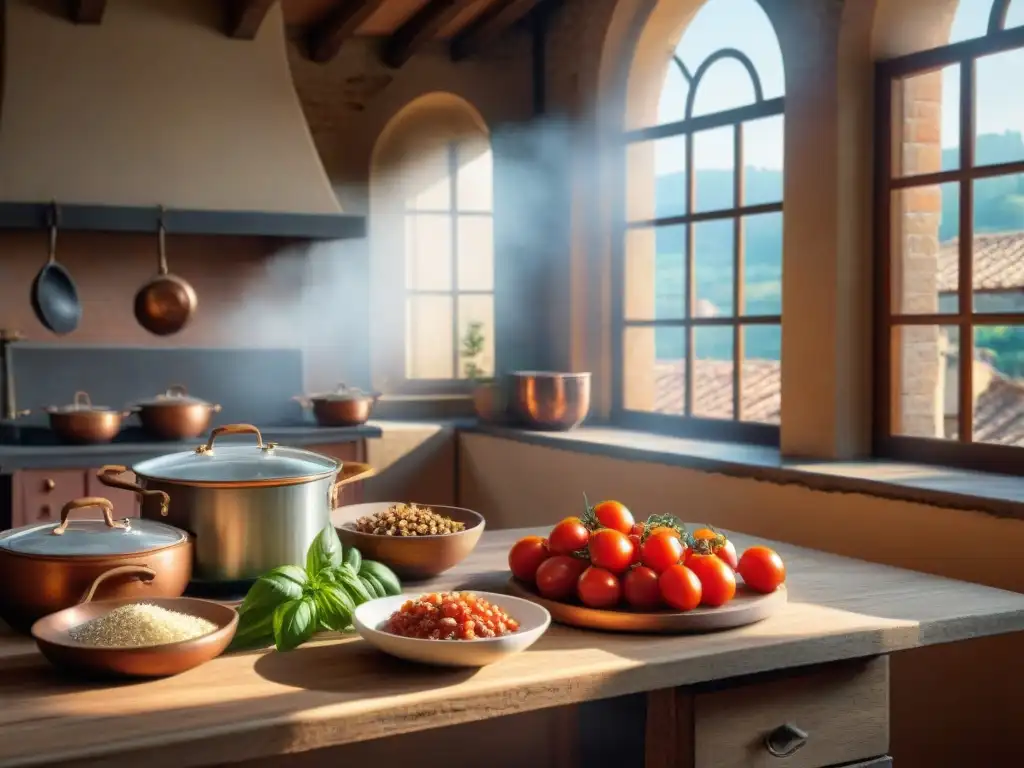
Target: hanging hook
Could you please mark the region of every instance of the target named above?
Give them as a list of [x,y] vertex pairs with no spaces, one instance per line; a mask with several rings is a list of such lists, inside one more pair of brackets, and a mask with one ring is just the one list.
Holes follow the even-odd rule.
[[49,241],[49,263],[54,263],[56,256],[57,231],[60,223],[60,211],[59,207],[55,201],[51,201],[48,211]]
[[166,246],[165,242],[166,236],[165,215],[166,211],[164,206],[160,204],[158,216],[158,235],[159,275],[167,275],[168,269],[166,257]]

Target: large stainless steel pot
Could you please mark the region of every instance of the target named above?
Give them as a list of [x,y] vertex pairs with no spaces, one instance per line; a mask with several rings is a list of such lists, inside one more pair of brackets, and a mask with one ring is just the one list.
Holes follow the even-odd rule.
[[[207,443],[193,450],[142,461],[132,467],[139,484],[117,478],[128,470],[122,466],[105,466],[98,471],[98,479],[108,486],[133,490],[164,491],[170,499],[166,521],[193,534],[195,538],[194,580],[207,583],[230,583],[254,580],[272,568],[287,564],[304,565],[307,548],[317,534],[329,523],[339,487],[375,474],[368,465],[351,463],[343,468],[337,460],[311,451],[265,443],[257,427],[238,423],[214,429]],[[255,434],[256,444],[215,444],[219,437],[230,434]],[[144,498],[141,509],[143,518],[160,519],[159,506]]]

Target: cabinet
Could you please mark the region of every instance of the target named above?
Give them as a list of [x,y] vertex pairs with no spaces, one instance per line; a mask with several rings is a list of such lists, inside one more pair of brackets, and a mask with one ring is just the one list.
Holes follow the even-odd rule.
[[[32,523],[59,521],[62,507],[71,500],[87,496],[107,497],[114,504],[115,518],[136,517],[139,513],[139,503],[135,494],[124,490],[109,488],[98,482],[95,469],[33,469],[14,472],[12,484],[11,525],[15,527]],[[78,515],[81,519],[102,519],[101,509],[83,509]]]

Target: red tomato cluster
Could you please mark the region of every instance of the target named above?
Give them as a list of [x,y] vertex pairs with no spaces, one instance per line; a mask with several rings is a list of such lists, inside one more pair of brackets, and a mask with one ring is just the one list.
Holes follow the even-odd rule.
[[716,607],[726,604],[736,595],[738,573],[748,587],[762,593],[772,592],[785,581],[785,567],[778,554],[764,546],[752,546],[739,557],[732,542],[712,528],[701,528],[691,534],[676,519],[657,515],[642,523],[636,522],[628,509],[618,501],[604,501],[592,507],[587,505],[583,517],[568,517],[555,525],[547,539],[532,535],[516,541],[509,553],[509,566],[515,578],[533,585],[544,598],[561,601],[577,600],[590,608],[609,609],[624,603],[635,610],[652,611],[669,608],[683,612],[701,606]]

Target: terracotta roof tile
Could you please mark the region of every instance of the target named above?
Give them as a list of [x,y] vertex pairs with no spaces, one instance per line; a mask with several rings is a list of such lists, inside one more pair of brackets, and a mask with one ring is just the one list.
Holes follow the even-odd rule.
[[[1004,290],[1016,288],[1024,290],[1024,232],[977,234],[973,240],[974,260],[974,272],[973,281],[975,290]],[[941,244],[938,259],[939,264],[938,293],[950,293],[958,290],[958,259],[959,239],[954,238]]]
[[1009,379],[997,373],[984,392],[982,392],[975,404],[974,423],[974,440],[978,442],[1003,445],[1024,446],[1024,381]]

